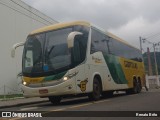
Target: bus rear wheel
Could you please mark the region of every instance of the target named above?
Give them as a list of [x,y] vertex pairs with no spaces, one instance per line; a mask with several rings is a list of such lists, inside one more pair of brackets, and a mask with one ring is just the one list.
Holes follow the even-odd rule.
[[140,93],[142,89],[141,81],[139,79],[137,82],[137,93]]
[[140,80],[135,80],[134,82],[134,86],[132,90],[134,94],[140,93],[142,88],[141,85],[141,84]]
[[92,94],[91,92],[88,96],[90,100],[92,100],[96,101],[100,99],[101,95],[102,88],[100,83],[98,79],[96,78],[94,78],[93,83],[93,89]]
[[60,103],[62,98],[59,96],[50,96],[48,97],[50,102],[55,105],[61,104]]
[[135,94],[140,93],[142,88],[141,81],[139,80],[134,79],[133,84],[133,88],[131,89],[126,90],[126,93],[129,94]]

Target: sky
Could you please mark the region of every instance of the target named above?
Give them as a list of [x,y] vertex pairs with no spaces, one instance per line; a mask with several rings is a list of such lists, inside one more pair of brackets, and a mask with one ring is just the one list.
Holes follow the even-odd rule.
[[[99,27],[108,31],[123,39],[134,46],[138,48],[140,47],[139,37],[145,38],[149,41],[156,43],[160,42],[160,0],[22,0],[26,3],[42,12],[48,16],[60,22],[65,22],[79,20],[84,20],[92,23]],[[152,45],[146,42],[142,44],[145,52],[147,47],[151,47],[150,48],[152,52],[153,48]],[[160,51],[160,46],[157,46],[157,51]]]

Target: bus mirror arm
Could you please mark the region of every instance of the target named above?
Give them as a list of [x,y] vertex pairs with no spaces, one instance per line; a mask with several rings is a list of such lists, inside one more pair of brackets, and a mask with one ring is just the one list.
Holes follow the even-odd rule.
[[19,47],[24,45],[24,42],[20,42],[22,43],[17,43],[13,45],[11,52],[11,57],[14,58],[15,56],[15,50]]
[[83,33],[75,31],[73,32],[71,32],[68,36],[67,40],[68,46],[68,48],[70,48],[74,47],[74,41],[76,36],[79,35],[83,35]]

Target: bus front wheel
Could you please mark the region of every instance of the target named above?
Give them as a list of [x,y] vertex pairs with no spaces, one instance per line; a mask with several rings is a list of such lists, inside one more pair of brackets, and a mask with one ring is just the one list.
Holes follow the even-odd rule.
[[48,97],[50,102],[55,105],[60,104],[60,102],[62,98],[59,96],[50,96]]
[[95,101],[99,100],[101,96],[101,92],[102,90],[101,85],[98,79],[96,78],[94,78],[93,83],[93,89],[92,94],[91,92],[88,96],[90,100],[95,100]]

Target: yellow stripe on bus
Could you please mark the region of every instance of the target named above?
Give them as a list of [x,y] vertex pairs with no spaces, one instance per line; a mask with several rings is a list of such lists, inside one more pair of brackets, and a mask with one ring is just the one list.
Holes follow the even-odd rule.
[[91,26],[90,23],[83,21],[78,21],[74,22],[70,22],[64,23],[60,23],[52,25],[38,29],[30,33],[30,35],[31,35],[44,32],[58,29],[70,26],[79,25],[87,26],[90,27]]
[[23,77],[24,82],[31,83],[39,83],[43,81],[44,77],[31,78],[29,77]]

